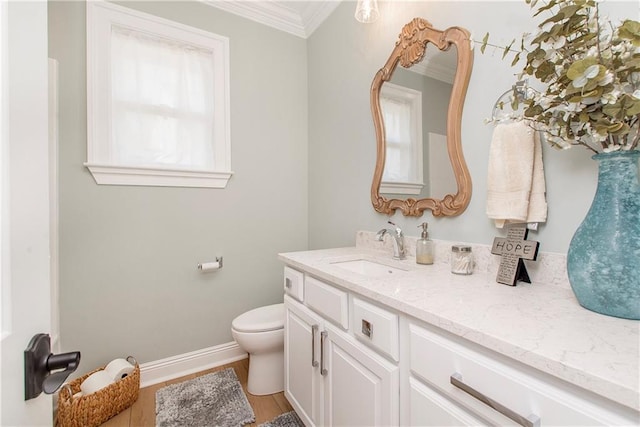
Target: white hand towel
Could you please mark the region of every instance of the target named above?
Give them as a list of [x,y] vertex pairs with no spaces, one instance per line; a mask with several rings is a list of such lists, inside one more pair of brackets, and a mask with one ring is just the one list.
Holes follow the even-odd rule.
[[528,212],[526,222],[531,223],[535,223],[546,222],[547,216],[546,186],[542,156],[542,150],[539,132],[534,132],[534,157],[533,172]]
[[494,219],[497,227],[502,228],[506,222],[518,223],[527,222],[542,222],[546,220],[546,214],[545,185],[540,143],[534,131],[523,122],[499,123],[494,130],[490,149],[487,188],[488,188],[486,212],[489,218]]

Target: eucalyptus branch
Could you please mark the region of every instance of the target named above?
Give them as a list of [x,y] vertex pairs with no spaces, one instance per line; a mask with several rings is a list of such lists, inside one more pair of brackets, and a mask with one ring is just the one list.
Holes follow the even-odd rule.
[[601,34],[600,29],[599,8],[597,3],[596,2],[595,9],[595,15],[597,32],[596,41],[598,56],[601,63],[602,61],[602,53],[601,48],[600,39],[599,35]]
[[[512,107],[514,112],[508,116],[515,119],[519,114],[522,119],[536,123],[534,127],[548,135],[548,141],[553,145],[566,148],[570,146],[581,145],[594,152],[636,149],[640,143],[640,100],[633,88],[629,91],[628,76],[640,73],[640,67],[635,57],[640,36],[640,22],[627,19],[618,27],[602,20],[597,3],[590,0],[551,0],[536,8],[535,16],[552,14],[539,24],[537,32],[530,35],[523,33],[520,49],[513,48],[516,39],[506,46],[500,46],[489,42],[489,33],[482,39],[480,51],[484,53],[487,46],[503,50],[503,59],[510,54],[514,55],[511,65],[515,66],[523,54],[527,54],[526,63],[518,75],[520,79],[534,79],[547,88],[540,91],[526,88],[528,97],[524,100],[525,108],[520,112],[516,101]],[[525,0],[535,10],[536,0]],[[519,89],[514,95],[521,95]],[[595,27],[595,33],[589,30]]]
[[640,113],[632,118],[632,121],[630,127],[633,128],[633,126],[637,125],[636,128],[636,132],[635,136],[632,141],[631,145],[631,149],[635,149],[640,143]]
[[582,146],[591,151],[595,154],[598,154],[599,152],[591,146],[588,144],[583,142],[577,141],[579,142],[573,143],[570,145],[577,146]]
[[481,42],[472,39],[469,41],[480,45],[480,51],[484,54],[487,46],[492,47],[496,49],[502,49],[503,53],[502,59],[509,53],[514,53],[517,59],[523,52],[529,53],[529,50],[525,49],[522,43],[522,50],[515,50],[510,47],[515,43],[515,39],[507,46],[502,46],[491,43],[488,42],[489,35],[488,31]]
[[607,148],[614,144],[615,142],[612,134],[608,134],[607,137],[606,142],[607,140],[606,145],[603,141],[603,146],[604,144],[606,149]]
[[589,145],[587,144],[579,144],[577,145],[581,145],[585,147],[591,151],[595,154],[596,154],[600,153],[595,149]]

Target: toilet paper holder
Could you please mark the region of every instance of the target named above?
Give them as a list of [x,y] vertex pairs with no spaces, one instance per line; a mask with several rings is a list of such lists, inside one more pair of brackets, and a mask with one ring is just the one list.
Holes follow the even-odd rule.
[[80,362],[81,352],[72,352],[59,354],[55,355],[51,353],[50,342],[50,338],[48,334],[41,333],[35,335],[31,340],[24,352],[25,374],[25,400],[29,400],[35,398],[40,395],[43,391],[47,394],[52,394],[57,391],[70,374],[76,370]]
[[198,263],[197,265],[197,269],[203,271],[207,271],[221,269],[223,266],[223,257],[221,256],[215,258],[215,261],[211,262]]

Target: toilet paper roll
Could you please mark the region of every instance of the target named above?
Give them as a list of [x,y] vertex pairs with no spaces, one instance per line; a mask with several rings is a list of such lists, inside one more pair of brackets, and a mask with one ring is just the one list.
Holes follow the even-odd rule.
[[134,370],[134,366],[125,359],[120,358],[112,361],[106,366],[104,370],[109,376],[113,381],[118,381],[122,379],[131,374]]
[[113,379],[103,370],[101,370],[92,374],[82,382],[80,387],[83,395],[86,395],[94,393],[107,386],[114,383]]
[[199,267],[202,272],[216,270],[220,268],[220,263],[216,261],[217,262],[210,262],[200,263]]

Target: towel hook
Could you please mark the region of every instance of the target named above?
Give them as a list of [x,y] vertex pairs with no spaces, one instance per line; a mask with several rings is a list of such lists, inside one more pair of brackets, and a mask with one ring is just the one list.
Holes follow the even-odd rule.
[[498,119],[497,114],[499,108],[501,111],[505,102],[501,100],[507,95],[514,94],[519,103],[527,99],[527,93],[528,89],[527,80],[519,80],[508,90],[502,93],[498,98],[496,102],[493,107],[492,111],[491,120],[496,122]]

